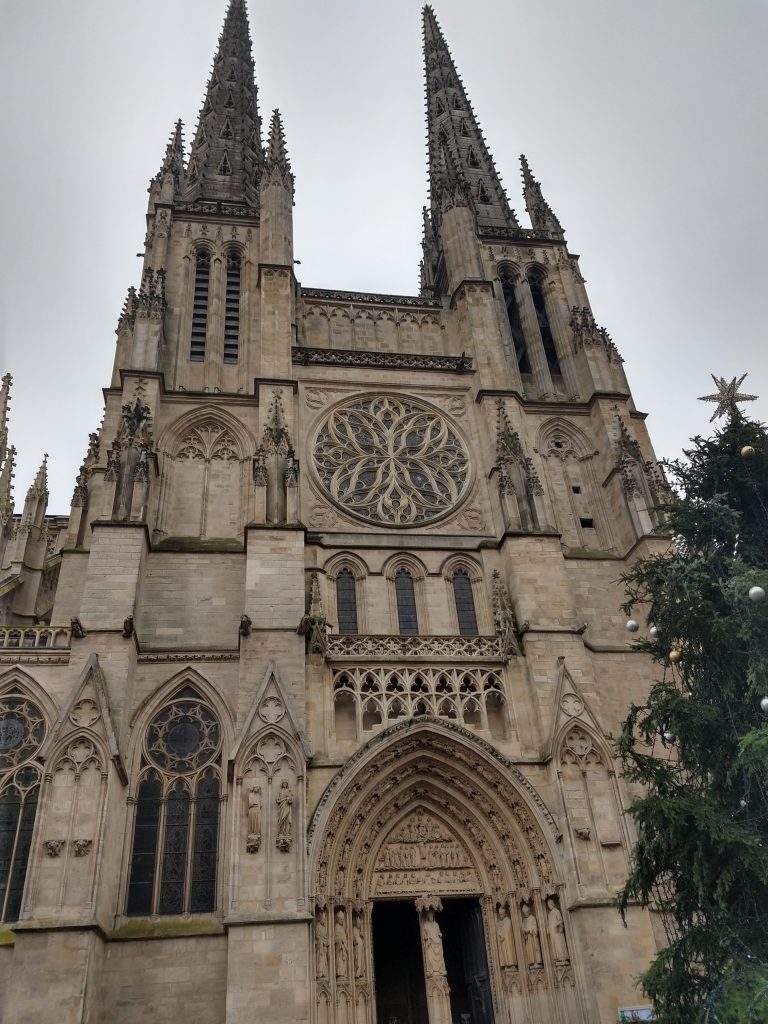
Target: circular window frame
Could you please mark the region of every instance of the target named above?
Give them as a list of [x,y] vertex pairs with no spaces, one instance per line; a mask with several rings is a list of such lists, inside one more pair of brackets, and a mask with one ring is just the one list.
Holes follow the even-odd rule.
[[[364,524],[369,528],[384,532],[392,530],[400,531],[419,530],[432,527],[457,515],[469,499],[474,489],[475,479],[475,465],[470,444],[465,433],[452,417],[442,409],[425,399],[391,390],[371,392],[357,392],[341,398],[326,408],[318,418],[310,433],[309,459],[313,481],[321,497],[348,519]],[[463,489],[457,500],[449,507],[418,523],[395,523],[372,518],[351,509],[329,491],[324,484],[317,466],[315,454],[321,432],[333,415],[353,403],[367,400],[371,402],[388,397],[398,402],[411,404],[418,410],[434,416],[443,421],[461,445],[466,461],[466,475]]]

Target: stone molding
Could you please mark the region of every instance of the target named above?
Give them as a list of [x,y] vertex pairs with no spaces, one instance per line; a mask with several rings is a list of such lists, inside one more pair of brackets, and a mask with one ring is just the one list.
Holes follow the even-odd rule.
[[386,369],[396,369],[462,373],[475,373],[472,358],[463,354],[456,356],[364,350],[346,350],[314,347],[292,346],[292,362],[301,365],[321,365]]

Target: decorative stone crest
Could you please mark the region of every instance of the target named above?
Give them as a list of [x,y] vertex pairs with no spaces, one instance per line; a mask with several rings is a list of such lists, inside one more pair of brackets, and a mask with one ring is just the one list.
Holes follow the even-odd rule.
[[55,858],[59,856],[65,845],[65,839],[48,839],[50,840],[45,840],[43,844],[49,857]]
[[93,840],[88,838],[77,838],[72,841],[72,844],[75,857],[82,857],[87,856],[90,852],[93,844]]

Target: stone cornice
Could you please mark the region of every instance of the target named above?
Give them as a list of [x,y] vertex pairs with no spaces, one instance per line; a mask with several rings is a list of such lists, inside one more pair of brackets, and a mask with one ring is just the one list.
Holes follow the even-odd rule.
[[313,365],[355,367],[446,372],[466,374],[475,372],[472,363],[472,358],[465,355],[456,356],[395,352],[388,352],[373,350],[349,350],[295,346],[291,348],[293,363],[306,366]]
[[338,302],[396,306],[429,310],[441,310],[443,306],[440,300],[417,296],[392,295],[377,293],[363,293],[320,289],[302,288],[301,293],[302,298],[334,303]]

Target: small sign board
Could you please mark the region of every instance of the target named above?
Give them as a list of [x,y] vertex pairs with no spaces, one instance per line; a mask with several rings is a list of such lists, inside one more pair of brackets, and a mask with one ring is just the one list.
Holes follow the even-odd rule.
[[644,1024],[644,1022],[652,1022],[654,1019],[652,1006],[647,1005],[643,1006],[618,1008],[618,1024]]

